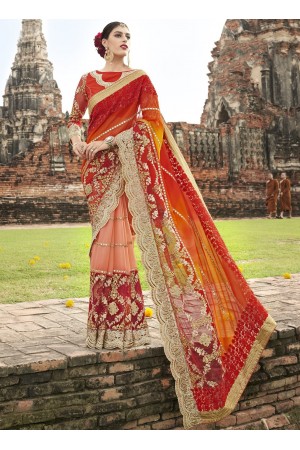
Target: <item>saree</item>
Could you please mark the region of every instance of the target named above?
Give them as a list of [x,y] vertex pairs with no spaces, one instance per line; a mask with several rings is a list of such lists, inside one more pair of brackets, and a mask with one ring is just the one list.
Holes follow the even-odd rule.
[[82,168],[82,179],[89,206],[92,226],[92,238],[91,255],[98,238],[121,201],[127,209],[131,233],[136,235],[156,311],[165,353],[169,361],[185,429],[201,423],[216,422],[231,413],[243,392],[276,325],[274,321],[255,296],[228,251],[207,209],[197,185],[185,160],[160,112],[157,94],[147,74],[137,69],[125,74],[103,73],[99,82],[104,87],[94,94],[86,79],[80,81],[74,104],[74,111],[70,126],[77,126],[78,112],[84,110],[84,104],[88,105],[90,115],[87,142],[101,140],[110,135],[115,136],[116,149],[103,152],[90,162],[84,162]]

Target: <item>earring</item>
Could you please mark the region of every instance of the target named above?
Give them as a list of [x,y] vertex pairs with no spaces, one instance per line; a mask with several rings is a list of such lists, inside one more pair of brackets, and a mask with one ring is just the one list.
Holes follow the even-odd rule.
[[127,63],[128,67],[130,67],[130,53],[128,50]]
[[112,62],[113,58],[113,54],[109,49],[107,46],[105,53],[104,58],[107,62]]

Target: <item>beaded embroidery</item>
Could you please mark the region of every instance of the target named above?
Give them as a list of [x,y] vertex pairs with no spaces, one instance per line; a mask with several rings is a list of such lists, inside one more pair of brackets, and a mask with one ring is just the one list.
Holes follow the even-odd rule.
[[[104,81],[103,78],[103,74],[96,71],[92,71],[91,73],[90,71],[90,75],[95,78],[96,82],[101,86],[105,88],[106,88],[114,84],[115,82],[116,81],[108,82]],[[118,80],[122,79],[125,75],[125,71],[124,73],[123,71],[119,79]]]

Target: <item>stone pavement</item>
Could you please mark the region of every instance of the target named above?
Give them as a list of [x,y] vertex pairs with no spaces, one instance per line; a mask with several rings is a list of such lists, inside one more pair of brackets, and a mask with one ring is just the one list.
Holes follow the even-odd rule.
[[[39,360],[59,359],[66,350],[71,348],[76,352],[82,352],[85,347],[85,340],[88,304],[88,298],[74,298],[74,307],[66,308],[64,299],[45,300],[12,304],[0,304],[0,367],[15,366]],[[290,280],[282,277],[271,277],[260,279],[253,279],[247,280],[250,286],[277,323],[277,331],[293,327],[300,327],[300,274],[294,274]],[[154,313],[153,318],[147,318],[152,339],[151,347],[162,347],[159,329],[159,325]],[[146,291],[145,296],[145,306],[153,307],[150,292]]]

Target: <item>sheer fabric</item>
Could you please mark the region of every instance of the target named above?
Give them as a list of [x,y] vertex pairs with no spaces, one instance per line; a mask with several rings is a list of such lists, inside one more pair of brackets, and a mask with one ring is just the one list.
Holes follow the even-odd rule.
[[165,352],[171,363],[171,368],[176,384],[176,390],[185,426],[190,427],[199,423],[217,421],[229,414],[234,408],[246,385],[275,326],[274,321],[256,298],[231,257],[213,222],[191,173],[159,110],[157,95],[149,78],[143,71],[135,71],[115,78],[116,74],[102,76],[100,82],[112,83],[94,93],[91,87],[87,88],[89,74],[85,79],[85,88],[80,88],[70,126],[78,126],[78,106],[83,113],[82,98],[90,111],[88,141],[100,139],[112,134],[116,137],[117,150],[102,152],[91,162],[84,162],[82,169],[82,178],[89,205],[93,230],[92,257],[99,238],[109,240],[111,235],[105,233],[105,227],[125,192],[134,230],[141,251],[158,317]]

